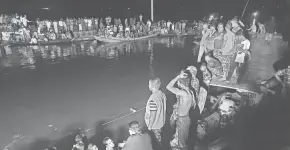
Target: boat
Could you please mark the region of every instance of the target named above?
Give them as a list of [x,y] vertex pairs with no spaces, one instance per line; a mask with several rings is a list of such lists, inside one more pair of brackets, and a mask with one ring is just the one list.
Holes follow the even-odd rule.
[[22,42],[23,41],[19,42],[9,42],[11,41],[3,42],[2,45],[4,46],[8,45],[13,46],[25,46],[42,45],[50,45],[61,44],[65,44],[77,42],[86,41],[91,41],[96,40],[92,37],[87,37],[85,38],[68,39],[62,39],[58,40],[46,41],[39,41],[38,43]]
[[121,38],[111,37],[107,37],[93,36],[95,37],[95,41],[96,40],[107,43],[115,43],[128,42],[133,41],[142,40],[158,36],[159,34],[160,33],[156,33],[154,34],[153,34],[145,36],[134,38]]
[[[265,41],[258,38],[251,40],[251,58],[248,62],[243,74],[238,83],[223,82],[217,79],[212,80],[209,86],[207,98],[209,99],[208,104],[205,108],[201,119],[198,123],[197,137],[199,140],[199,147],[203,147],[205,146],[209,149],[227,149],[237,134],[230,134],[235,133],[244,132],[243,130],[239,131],[234,126],[235,120],[243,119],[244,115],[250,115],[244,112],[250,113],[258,107],[260,106],[265,97],[272,93],[262,88],[260,82],[267,79],[267,82],[276,78],[272,78],[274,71],[273,64],[283,56],[286,47],[280,45],[273,48],[273,47],[263,43]],[[233,103],[228,103],[227,107],[221,106],[223,100],[235,102]],[[281,39],[275,39],[271,42],[282,43]],[[229,108],[235,108],[228,112]],[[216,105],[212,104],[216,102]],[[219,107],[215,106],[219,104]],[[214,105],[215,109],[212,109]]]

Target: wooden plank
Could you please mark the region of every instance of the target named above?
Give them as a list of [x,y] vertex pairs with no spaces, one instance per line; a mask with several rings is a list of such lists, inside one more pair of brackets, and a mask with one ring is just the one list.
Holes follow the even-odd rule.
[[229,84],[224,82],[218,81],[213,80],[210,84],[212,86],[216,86],[226,88],[238,90],[243,90],[243,91],[255,93],[253,90],[249,89],[249,87],[247,85],[243,84]]

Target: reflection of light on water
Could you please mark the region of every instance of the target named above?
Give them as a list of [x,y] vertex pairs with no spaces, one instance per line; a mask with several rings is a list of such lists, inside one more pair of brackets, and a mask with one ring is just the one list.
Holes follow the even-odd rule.
[[[9,57],[6,56],[8,62],[13,60],[16,58],[11,56],[15,56],[18,61],[16,61],[16,65],[20,65],[24,67],[31,68],[35,68],[34,64],[37,63],[34,61],[44,61],[45,64],[53,64],[58,63],[62,60],[67,60],[72,59],[76,57],[89,56],[98,56],[102,58],[111,59],[119,59],[120,56],[125,54],[130,55],[135,52],[139,53],[143,51],[147,51],[150,52],[150,60],[149,65],[152,70],[152,74],[154,74],[152,67],[153,61],[153,51],[155,43],[162,43],[168,47],[171,47],[184,44],[183,43],[181,38],[168,37],[170,38],[158,38],[141,41],[130,43],[108,44],[101,46],[96,43],[85,43],[83,42],[79,43],[75,43],[70,46],[69,45],[65,46],[49,45],[51,46],[37,46],[19,47],[15,48],[15,55],[13,49],[6,47],[4,52],[6,52]],[[35,59],[39,57],[44,59]]]
[[105,48],[99,50],[101,51],[99,52],[100,54],[101,59],[102,58],[106,58],[106,52],[107,52]]
[[63,58],[66,60],[70,59],[67,57],[70,56],[70,50],[71,48],[69,46],[68,48],[64,48],[63,51]]
[[170,48],[175,47],[175,46],[180,48],[184,48],[185,43],[183,38],[181,37],[166,37],[168,38],[155,39],[155,41],[153,42],[159,43],[166,46],[166,47]]
[[23,65],[25,69],[26,67],[32,69],[36,68],[35,67],[35,60],[34,53],[32,47],[27,47],[25,50],[25,48],[19,51],[20,54],[21,52],[22,56],[21,58],[23,58],[20,61],[22,67]]
[[109,59],[112,59],[117,58],[117,50],[113,49],[114,48],[105,49],[107,50],[107,57],[105,58]]
[[62,54],[61,49],[59,46],[55,46],[55,48],[57,52],[57,56],[60,58],[62,58]]
[[12,54],[12,50],[10,46],[4,46],[5,52],[6,50],[6,55],[11,55]]
[[130,53],[131,49],[131,44],[126,44],[125,51],[128,53]]
[[153,40],[148,40],[148,50],[153,50]]
[[54,48],[52,48],[50,52],[50,57],[53,61],[56,57],[56,56]]
[[41,58],[46,59],[47,59],[47,56],[45,52],[45,47],[41,46],[40,48]]
[[120,55],[123,55],[125,51],[126,45],[128,44],[122,45],[124,44],[121,44],[119,50]]
[[71,51],[71,56],[73,59],[76,55],[77,57],[77,49],[75,44],[74,44],[70,47]]
[[150,49],[150,57],[149,61],[150,59],[149,65],[151,77],[154,77],[155,75],[154,70],[152,64],[153,66],[154,54],[154,50],[152,49]]
[[93,46],[91,44],[89,48],[89,49],[92,56],[96,55],[95,54],[95,50]]
[[82,42],[80,45],[81,51],[84,51],[85,46]]

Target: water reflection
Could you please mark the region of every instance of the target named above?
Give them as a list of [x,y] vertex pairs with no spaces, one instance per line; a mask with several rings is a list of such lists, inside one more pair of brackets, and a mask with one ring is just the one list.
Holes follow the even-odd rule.
[[115,43],[103,44],[99,44],[95,41],[91,42],[84,42],[76,43],[68,45],[58,45],[36,46],[31,46],[11,47],[9,46],[1,47],[1,63],[0,61],[2,67],[18,67],[31,69],[35,69],[39,63],[44,64],[56,64],[62,61],[66,61],[82,57],[86,57],[90,56],[97,57],[109,60],[118,59],[122,56],[129,56],[133,54],[145,52],[150,56],[149,66],[151,66],[153,61],[153,52],[155,44],[161,44],[167,47],[174,47],[183,48],[185,44],[184,39],[186,37],[165,37],[161,38],[157,38],[134,42],[128,43],[121,43],[117,44]]

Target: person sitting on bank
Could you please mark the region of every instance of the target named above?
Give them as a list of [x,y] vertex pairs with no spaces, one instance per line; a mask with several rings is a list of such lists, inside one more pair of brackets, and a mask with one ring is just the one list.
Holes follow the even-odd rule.
[[38,42],[37,38],[35,37],[37,36],[33,36],[31,39],[30,43],[33,44],[37,44]]
[[152,144],[151,142],[151,138],[149,134],[147,133],[142,133],[141,130],[140,126],[138,121],[133,121],[128,124],[129,126],[129,132],[130,136],[128,138],[126,142],[118,144],[120,145],[118,146],[122,148],[122,150],[153,150]]

